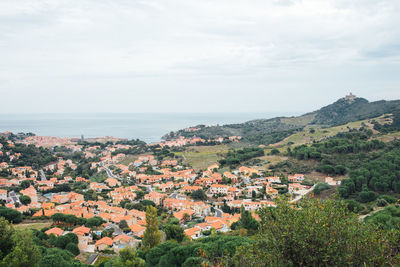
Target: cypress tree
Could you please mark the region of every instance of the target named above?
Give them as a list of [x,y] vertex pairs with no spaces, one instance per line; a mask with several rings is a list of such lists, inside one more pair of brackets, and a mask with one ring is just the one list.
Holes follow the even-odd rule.
[[161,242],[161,233],[159,229],[159,226],[157,218],[157,210],[155,207],[151,206],[147,206],[146,213],[146,229],[144,233],[143,241],[142,242],[146,251],[160,244]]

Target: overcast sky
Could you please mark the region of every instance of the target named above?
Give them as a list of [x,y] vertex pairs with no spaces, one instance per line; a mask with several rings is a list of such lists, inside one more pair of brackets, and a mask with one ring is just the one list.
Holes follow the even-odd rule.
[[67,112],[298,112],[311,111],[330,103],[350,92],[370,100],[400,99],[400,0],[268,0],[146,0],[0,0],[0,113]]

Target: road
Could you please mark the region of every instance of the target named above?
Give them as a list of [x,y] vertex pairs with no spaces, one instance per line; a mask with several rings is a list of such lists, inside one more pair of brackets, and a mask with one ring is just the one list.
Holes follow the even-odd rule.
[[106,172],[107,176],[110,178],[114,178],[120,180],[121,180],[120,177],[117,176],[113,174],[111,170],[102,163],[100,163],[100,166],[102,166]]
[[290,203],[294,203],[298,201],[304,196],[313,190],[316,185],[315,183],[310,189],[306,190],[304,194],[301,194],[297,196],[297,197],[290,201]]
[[216,217],[222,217],[223,211],[217,208],[214,208],[215,210]]
[[176,198],[178,193],[177,194],[177,190],[176,190],[168,196],[170,197],[168,198]]
[[113,236],[114,235],[120,235],[124,233],[122,231],[117,224],[109,223],[107,226],[107,227],[115,229],[114,230]]
[[9,197],[12,199],[13,203],[20,203],[19,197],[18,197],[14,191],[12,191],[9,193]]
[[42,168],[39,172],[40,173],[41,181],[47,181],[45,174]]
[[245,177],[242,178],[244,184],[248,185],[248,184],[252,183],[249,181],[251,180]]

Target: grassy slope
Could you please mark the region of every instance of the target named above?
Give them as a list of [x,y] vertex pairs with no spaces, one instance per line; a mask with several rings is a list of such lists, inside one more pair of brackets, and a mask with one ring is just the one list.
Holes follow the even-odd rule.
[[282,118],[280,119],[282,123],[290,124],[298,126],[304,126],[309,124],[314,120],[316,113],[311,113],[309,114],[303,115],[298,117],[294,117]]
[[[333,136],[340,132],[348,131],[348,128],[360,128],[363,123],[372,129],[371,121],[374,119],[369,119],[350,123],[340,126],[333,127],[322,129],[319,125],[308,126],[302,131],[294,134],[273,146],[279,149],[282,153],[286,151],[289,146],[288,142],[293,142],[293,146],[321,140],[325,138]],[[204,169],[215,163],[222,158],[222,154],[226,153],[230,148],[238,148],[239,144],[228,144],[230,145],[203,146],[189,147],[183,152],[175,152],[175,154],[184,157],[184,163],[191,165],[196,170]],[[279,155],[273,156],[267,155],[272,149],[272,147],[266,147],[265,152],[266,156],[260,157],[260,160],[269,162],[257,168],[260,169],[267,170],[271,164],[275,164],[285,160],[288,158]],[[315,114],[310,114],[295,118],[286,118],[282,119],[284,123],[302,125],[306,124],[314,119]],[[388,122],[381,116],[375,119],[382,124]],[[315,129],[315,133],[310,133],[310,127]],[[314,177],[318,180],[319,177]]]
[[[287,159],[287,157],[279,156],[271,156],[267,155],[275,148],[278,149],[281,153],[285,153],[288,147],[291,147],[303,144],[308,144],[314,141],[319,141],[329,137],[331,137],[341,132],[346,132],[350,128],[361,128],[363,123],[372,130],[373,125],[371,123],[372,120],[376,120],[381,124],[391,123],[392,121],[389,119],[385,119],[383,114],[382,116],[372,119],[365,120],[348,123],[344,125],[333,127],[325,128],[321,128],[321,126],[316,125],[308,126],[302,131],[294,134],[286,138],[280,142],[272,146],[266,147],[265,152],[266,156],[258,158],[264,161],[268,161],[268,163],[264,164],[260,167],[258,169],[268,170],[270,165],[278,163],[283,161]],[[400,137],[400,132],[394,133],[376,137],[378,139],[385,141],[389,141],[396,137]],[[321,175],[322,174],[314,172],[308,175],[308,177],[316,181],[324,182],[325,175]],[[304,123],[308,120],[313,118],[314,114],[310,114],[308,118],[303,118],[300,123]],[[310,133],[311,128],[315,129],[315,133]],[[285,123],[294,123],[294,121],[285,121]],[[310,163],[304,161],[301,162],[306,165]],[[294,142],[290,146],[289,142]],[[377,133],[375,129],[373,133]],[[339,180],[340,180],[344,177],[340,177]]]
[[14,227],[19,230],[28,229],[35,229],[40,230],[46,227],[50,227],[52,224],[52,222],[39,222],[35,223],[26,223],[14,224]]
[[229,149],[236,149],[244,146],[243,144],[237,143],[232,143],[230,144],[224,144],[213,146],[195,146],[189,147],[183,152],[174,152],[175,154],[184,158],[183,163],[191,165],[196,171],[203,169],[205,169],[211,165],[218,162],[218,160],[223,159],[222,155],[228,152]]
[[215,163],[222,158],[221,154],[226,153],[229,149],[228,145],[217,145],[215,146],[201,146],[191,147],[187,148],[184,152],[175,152],[175,154],[184,158],[183,163],[191,165],[196,171],[207,168],[209,166]]
[[141,156],[149,155],[153,154],[150,152],[148,153],[141,154],[135,155],[128,155],[117,164],[119,164],[128,165],[136,160]]
[[389,142],[395,139],[400,139],[400,132],[393,132],[391,133],[385,134],[377,137],[377,139],[385,142]]
[[[334,136],[340,132],[344,132],[348,131],[348,128],[358,128],[362,127],[363,122],[368,127],[372,129],[372,124],[370,123],[374,120],[378,121],[381,124],[389,123],[390,121],[384,118],[385,115],[372,119],[363,120],[349,123],[339,126],[326,128],[322,128],[318,125],[307,126],[303,131],[296,133],[286,138],[280,142],[274,145],[283,146],[288,145],[289,142],[293,142],[295,146],[308,143],[312,143],[314,141],[319,141],[325,138]],[[311,133],[310,130],[312,128],[316,131],[313,133]]]

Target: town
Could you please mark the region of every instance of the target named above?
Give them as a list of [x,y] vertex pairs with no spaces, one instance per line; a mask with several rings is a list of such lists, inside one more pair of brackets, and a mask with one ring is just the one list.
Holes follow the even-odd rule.
[[[244,209],[256,220],[261,220],[255,211],[263,207],[275,207],[274,199],[280,194],[290,195],[291,202],[295,202],[312,191],[315,185],[304,183],[306,177],[302,174],[285,175],[274,175],[250,166],[238,166],[232,169],[226,169],[216,162],[202,170],[195,171],[192,167],[182,163],[182,159],[176,158],[170,153],[164,153],[169,147],[182,147],[207,142],[199,138],[170,140],[154,144],[130,144],[125,140],[108,137],[87,142],[62,138],[31,136],[13,140],[7,131],[0,140],[0,177],[0,199],[6,208],[15,210],[23,215],[24,221],[33,222],[50,222],[44,232],[48,235],[62,236],[72,233],[78,236],[79,253],[96,255],[118,251],[126,247],[140,247],[146,227],[146,206],[154,206],[163,222],[178,226],[180,233],[168,233],[164,239],[172,238],[179,239],[187,238],[192,240],[218,233],[231,231],[240,219]],[[26,157],[17,147],[47,149],[52,157],[45,163],[20,166]],[[140,146],[144,152],[127,161],[128,153]],[[241,137],[231,137],[212,140],[220,143],[228,141],[237,142]],[[326,176],[326,183],[337,186],[340,182]],[[91,257],[89,263],[93,263],[96,257]]]

